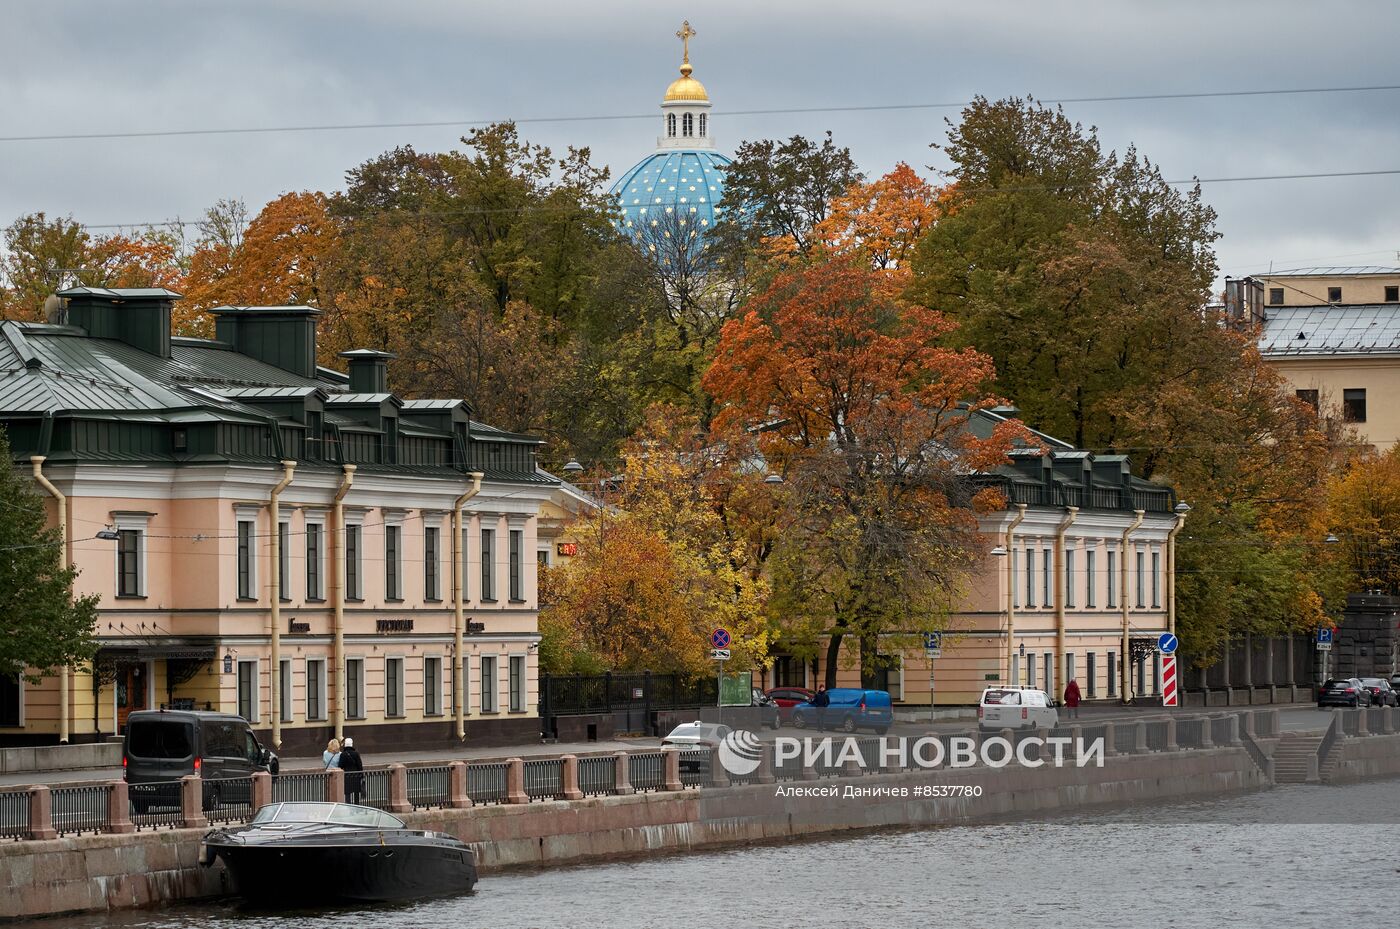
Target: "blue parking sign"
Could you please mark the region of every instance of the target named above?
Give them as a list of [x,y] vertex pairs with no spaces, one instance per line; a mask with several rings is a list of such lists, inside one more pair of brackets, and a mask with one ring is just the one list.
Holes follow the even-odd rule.
[[1332,644],[1334,637],[1334,629],[1329,626],[1327,627],[1320,627],[1317,631],[1317,636],[1316,640],[1318,644]]
[[923,635],[925,649],[934,650],[941,648],[941,633],[935,632],[928,632]]

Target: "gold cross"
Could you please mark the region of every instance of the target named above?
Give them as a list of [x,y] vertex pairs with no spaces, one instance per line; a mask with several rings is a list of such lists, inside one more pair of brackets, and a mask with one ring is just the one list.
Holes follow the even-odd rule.
[[688,56],[688,40],[698,34],[691,28],[688,20],[683,22],[683,27],[675,35],[683,41],[683,63],[689,63]]

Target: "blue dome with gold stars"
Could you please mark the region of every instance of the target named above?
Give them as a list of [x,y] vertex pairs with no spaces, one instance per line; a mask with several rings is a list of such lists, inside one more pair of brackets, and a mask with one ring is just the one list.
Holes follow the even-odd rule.
[[617,198],[623,230],[645,243],[654,237],[686,234],[687,239],[698,238],[714,227],[722,212],[719,205],[724,189],[724,172],[732,159],[716,150],[711,123],[711,103],[704,85],[693,77],[688,52],[688,41],[697,34],[686,21],[676,35],[684,44],[680,76],[668,86],[661,104],[661,128],[655,152],[638,162],[615,182],[610,192]]
[[720,213],[719,202],[723,194],[724,170],[731,162],[731,158],[712,150],[671,149],[659,151],[645,158],[622,176],[611,190],[617,199],[625,228],[665,225],[673,213],[701,235],[713,227]]

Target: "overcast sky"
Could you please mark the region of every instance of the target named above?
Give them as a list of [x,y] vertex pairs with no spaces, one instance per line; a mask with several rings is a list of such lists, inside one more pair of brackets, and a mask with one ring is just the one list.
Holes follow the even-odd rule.
[[[744,139],[833,132],[871,175],[904,159],[917,167],[945,165],[928,143],[944,139],[944,109],[725,116],[731,110],[944,103],[1028,93],[1044,98],[1400,84],[1400,5],[1382,2],[1211,0],[1080,2],[989,0],[982,2],[781,0],[692,3],[385,0],[124,0],[10,0],[0,12],[0,108],[3,136],[75,133],[517,118],[527,138],[553,146],[586,145],[616,176],[652,149],[659,124],[646,118],[532,123],[531,118],[653,114],[680,58],[675,32],[686,17],[697,31],[691,58],[715,105],[714,134],[725,151]],[[83,141],[0,141],[0,223],[38,209],[95,224],[131,224],[195,216],[219,198],[243,197],[253,211],[285,190],[339,188],[346,170],[400,143],[436,151],[456,146],[461,127],[335,131]],[[1136,145],[1172,178],[1400,169],[1400,90],[1358,93],[1065,104],[1070,117],[1098,127],[1106,148]],[[1204,194],[1220,213],[1222,274],[1315,264],[1400,264],[1400,176],[1208,184]]]

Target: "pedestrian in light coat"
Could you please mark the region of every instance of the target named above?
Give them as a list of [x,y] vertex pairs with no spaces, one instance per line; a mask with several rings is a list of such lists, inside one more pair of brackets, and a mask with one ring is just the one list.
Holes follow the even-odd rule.
[[323,752],[323,767],[327,769],[338,766],[341,747],[338,739],[333,738],[329,740],[326,748]]

